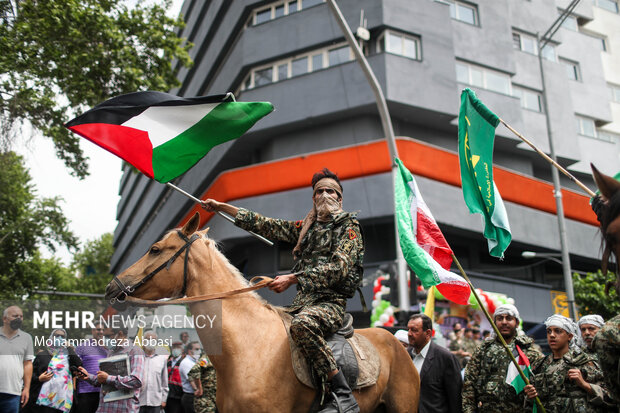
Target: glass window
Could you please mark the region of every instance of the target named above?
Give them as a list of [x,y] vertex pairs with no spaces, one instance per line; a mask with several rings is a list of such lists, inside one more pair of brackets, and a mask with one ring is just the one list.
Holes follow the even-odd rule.
[[457,82],[469,84],[469,74],[468,67],[462,64],[458,63],[456,65]]
[[471,83],[473,86],[484,87],[483,78],[483,73],[481,69],[471,67],[470,69],[471,79]]
[[539,93],[518,87],[513,87],[513,96],[518,97],[520,100],[521,107],[527,109],[539,112],[541,112],[542,105],[541,104],[541,97]]
[[478,25],[477,13],[477,9],[475,5],[470,4],[463,2],[454,0],[447,0],[450,5],[450,14],[452,19],[458,20],[472,25]]
[[300,58],[292,60],[291,69],[291,76],[293,77],[298,76],[304,74],[308,72],[308,57],[305,57],[305,56]]
[[591,137],[596,137],[596,129],[594,121],[592,119],[581,117],[577,117],[579,127],[577,132],[581,135]]
[[618,141],[620,137],[619,135],[614,133],[601,130],[597,130],[597,138],[604,141],[614,143]]
[[334,49],[328,51],[328,66],[332,66],[344,63],[350,60],[350,50],[348,46],[338,48]]
[[417,42],[410,38],[406,37],[402,40],[404,40],[403,47],[403,55],[407,57],[409,57],[415,59],[418,57],[417,48]]
[[610,85],[612,97],[612,100],[615,102],[620,103],[620,86],[618,85]]
[[541,52],[542,53],[542,57],[548,60],[552,61],[556,61],[556,58],[555,47],[549,44],[546,44],[543,48]]
[[569,30],[574,31],[578,31],[578,25],[577,18],[574,16],[568,16],[563,22],[561,26]]
[[487,71],[486,76],[486,87],[487,89],[501,93],[508,94],[510,93],[510,85],[509,80],[507,76]]
[[271,20],[271,8],[267,8],[267,9],[260,11],[256,12],[255,24],[258,24]]
[[323,3],[323,0],[302,0],[302,9],[306,9],[313,6]]
[[599,7],[612,12],[617,13],[619,9],[617,0],[593,0],[593,4],[597,5]]
[[284,4],[280,4],[275,7],[275,18],[281,17],[284,16]]
[[284,80],[288,78],[288,63],[284,63],[277,66],[278,81]]
[[312,56],[312,71],[314,71],[319,70],[323,68],[323,55],[322,53],[320,54],[316,54]]
[[298,4],[297,0],[293,0],[295,1],[290,1],[288,4],[288,12],[289,14],[297,11],[298,9]]
[[385,37],[386,41],[386,45],[385,50],[388,52],[397,54],[401,54],[401,40],[402,42],[401,36],[399,36],[388,31]]
[[255,73],[254,87],[257,87],[271,83],[272,83],[273,79],[273,69],[274,68],[271,67],[260,70],[257,70]]
[[578,64],[574,62],[562,59],[561,58],[561,63],[564,64],[567,75],[569,79],[570,80],[580,81],[580,76]]
[[512,37],[513,39],[513,47],[516,49],[521,50],[521,39],[519,34],[517,33],[513,33]]

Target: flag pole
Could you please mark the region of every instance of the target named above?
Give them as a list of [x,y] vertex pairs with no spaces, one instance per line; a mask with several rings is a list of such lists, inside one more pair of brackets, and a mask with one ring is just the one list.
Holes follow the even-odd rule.
[[[490,323],[496,335],[499,339],[502,345],[510,357],[512,362],[517,369],[520,376],[527,385],[531,384],[528,379],[524,374],[516,359],[498,329],[494,321],[478,295],[472,283],[455,255],[451,254],[453,261],[457,266],[461,274],[468,284],[479,306],[482,310]],[[546,412],[540,400],[537,395],[535,400],[542,413],[546,413]]]
[[549,156],[538,148],[529,140],[522,135],[503,120],[504,119],[499,118],[500,122],[524,142],[527,144],[546,160],[555,167],[583,190],[591,197],[594,197],[596,194],[591,190],[564,168]]
[[[203,201],[197,198],[185,191],[173,184],[167,181],[166,185],[171,188],[175,190],[189,198],[195,202],[202,205]],[[253,236],[258,239],[270,246],[274,246],[273,242],[267,239],[262,236],[251,231],[247,231]],[[216,213],[233,224],[235,221],[233,218],[227,215],[220,211]]]

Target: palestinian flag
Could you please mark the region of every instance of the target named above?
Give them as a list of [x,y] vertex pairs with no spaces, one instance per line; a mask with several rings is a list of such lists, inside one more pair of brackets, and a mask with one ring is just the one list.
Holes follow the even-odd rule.
[[[515,388],[516,393],[519,394],[524,388],[526,384],[522,377],[520,375],[516,367],[512,361],[508,367],[505,382]],[[516,351],[515,358],[519,366],[523,372],[525,377],[530,378],[532,374],[529,360],[525,354],[522,351],[518,345],[515,345]]]
[[[468,283],[460,276],[450,271],[453,253],[436,222],[430,210],[423,199],[413,176],[397,157],[395,161],[400,169],[394,182],[395,206],[399,241],[405,260],[421,281],[424,288],[435,287],[446,299],[462,305],[468,304],[471,291]],[[429,289],[429,295],[433,292]]]
[[67,128],[123,159],[135,167],[148,177],[163,183],[170,181],[186,172],[208,153],[214,146],[241,136],[259,120],[274,109],[270,102],[236,102],[232,94],[185,98],[161,92],[147,91],[118,96],[104,102],[65,124]]

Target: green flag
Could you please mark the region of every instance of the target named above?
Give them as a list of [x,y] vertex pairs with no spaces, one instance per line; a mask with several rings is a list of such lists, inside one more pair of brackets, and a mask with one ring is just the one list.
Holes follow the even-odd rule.
[[492,159],[495,133],[495,129],[499,123],[499,118],[482,103],[471,89],[465,88],[461,95],[461,105],[459,115],[459,159],[463,194],[470,213],[481,213],[484,218],[484,235],[488,242],[490,256],[502,257],[511,240],[511,234],[505,207],[493,180]]

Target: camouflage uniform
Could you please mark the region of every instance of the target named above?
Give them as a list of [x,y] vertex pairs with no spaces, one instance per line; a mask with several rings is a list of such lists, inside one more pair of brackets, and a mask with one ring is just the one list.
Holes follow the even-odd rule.
[[[587,413],[608,412],[610,406],[603,401],[609,398],[609,393],[603,385],[603,375],[596,362],[579,348],[569,350],[561,359],[554,359],[552,354],[532,364],[533,375],[531,381],[537,391],[542,404],[548,413]],[[590,395],[567,376],[570,369],[579,369],[584,379],[591,385],[594,395]]]
[[212,364],[207,356],[203,356],[199,360],[190,370],[188,373],[188,379],[191,381],[198,379],[200,380],[203,391],[202,397],[194,397],[194,409],[196,413],[216,412],[216,373]]
[[619,314],[608,321],[599,331],[594,338],[593,347],[597,353],[600,366],[603,373],[609,390],[611,395],[615,395],[615,400],[618,405],[618,410],[620,413],[620,319]]
[[[353,297],[362,280],[364,247],[361,235],[361,229],[354,213],[341,212],[328,222],[315,221],[304,237],[301,244],[301,256],[297,258],[292,272],[298,276],[297,294],[288,310],[294,317],[291,324],[291,337],[300,348],[306,359],[315,369],[319,377],[324,377],[337,368],[332,352],[324,338],[337,330],[341,326],[346,306],[346,299]],[[296,244],[302,228],[302,221],[289,221],[264,217],[256,213],[240,208],[234,223],[241,228],[252,231],[271,239]]]
[[[472,413],[477,411],[478,405],[482,403],[481,412],[495,412],[508,413],[524,411],[524,393],[517,395],[514,388],[505,382],[507,370],[511,359],[499,340],[495,338],[483,341],[477,348],[465,369],[465,373],[462,396],[464,413]],[[537,361],[544,357],[542,353],[533,347],[533,340],[526,336],[522,335],[514,338],[508,346],[515,353],[515,342],[532,362]]]

